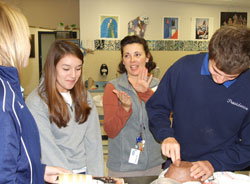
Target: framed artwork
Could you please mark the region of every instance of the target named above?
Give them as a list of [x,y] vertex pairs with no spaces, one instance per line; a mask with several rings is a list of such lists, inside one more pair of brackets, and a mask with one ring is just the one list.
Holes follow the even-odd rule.
[[113,16],[101,15],[100,18],[100,38],[103,39],[116,39],[118,38],[119,30],[119,16]]
[[163,17],[163,39],[178,39],[179,37],[179,18],[177,17]]
[[211,36],[213,32],[213,18],[205,17],[196,17],[192,18],[192,20],[191,37],[196,40],[206,40],[210,39]]
[[221,12],[220,26],[227,25],[242,25],[247,26],[247,12]]
[[128,35],[136,35],[142,37],[143,39],[146,31],[146,28],[149,22],[149,17],[145,16],[139,16],[137,17],[133,20],[129,21],[128,26]]

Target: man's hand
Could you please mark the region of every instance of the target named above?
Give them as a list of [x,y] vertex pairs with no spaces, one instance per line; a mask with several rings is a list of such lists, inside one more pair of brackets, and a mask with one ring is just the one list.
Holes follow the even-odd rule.
[[165,139],[164,140],[162,143],[161,147],[163,155],[168,157],[171,158],[171,159],[173,163],[177,160],[181,160],[180,153],[180,145],[175,138],[171,137],[169,137]]
[[214,171],[214,169],[212,165],[209,161],[199,161],[195,162],[192,162],[193,166],[191,168],[191,177],[197,178],[201,178],[201,181],[204,181],[209,178],[209,177],[213,175]]

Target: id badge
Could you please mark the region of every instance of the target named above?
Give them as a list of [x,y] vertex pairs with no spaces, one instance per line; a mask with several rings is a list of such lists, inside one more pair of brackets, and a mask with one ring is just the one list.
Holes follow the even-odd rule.
[[140,154],[140,150],[132,148],[130,154],[130,156],[128,162],[132,164],[138,164]]

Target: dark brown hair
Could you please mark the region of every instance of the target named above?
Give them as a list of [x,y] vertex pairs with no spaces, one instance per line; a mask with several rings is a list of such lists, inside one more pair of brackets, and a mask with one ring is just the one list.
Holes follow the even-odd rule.
[[[56,65],[61,59],[67,55],[73,55],[80,59],[82,63],[84,62],[83,58],[83,54],[79,48],[73,43],[63,40],[56,40],[51,46],[48,52],[47,58],[44,67],[44,79],[41,83],[39,87],[39,94],[42,99],[47,103],[49,110],[50,116],[49,114],[50,121],[55,123],[59,127],[66,127],[68,122],[69,122],[70,118],[67,105],[59,92],[56,87]],[[75,121],[81,124],[86,121],[91,110],[87,102],[87,91],[84,85],[82,78],[82,73],[75,85],[70,91],[71,96],[74,103],[75,109]]]
[[[123,59],[123,55],[124,47],[129,44],[137,43],[142,45],[145,52],[146,57],[150,56],[149,57],[149,60],[146,64],[146,68],[147,68],[149,73],[150,72],[156,67],[156,64],[153,60],[153,58],[149,50],[147,42],[145,39],[135,35],[131,36],[127,36],[121,40],[121,55]],[[121,74],[126,72],[126,69],[123,63],[123,61],[122,59],[118,66],[118,72],[121,73]]]
[[216,65],[216,67],[220,69],[222,71],[227,74],[232,74],[230,75],[242,73],[244,71],[249,68],[250,62],[250,29],[244,26],[223,26],[214,33],[209,43],[209,59],[211,59],[215,61]]

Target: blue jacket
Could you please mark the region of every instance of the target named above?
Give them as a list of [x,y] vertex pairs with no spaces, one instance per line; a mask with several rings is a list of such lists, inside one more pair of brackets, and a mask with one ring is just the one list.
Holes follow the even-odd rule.
[[20,88],[18,73],[15,67],[10,67],[0,66],[0,183],[9,184],[15,183],[22,184],[28,184],[32,183],[37,184],[44,184],[44,173],[45,165],[42,165],[40,161],[40,145],[38,129],[34,120],[24,101]]
[[[182,160],[194,161],[201,160],[209,160],[216,171],[233,171],[243,169],[250,165],[250,71],[249,69],[243,73],[233,81],[228,81],[220,85],[214,82],[208,69],[208,55],[203,53],[194,55],[185,56],[171,66],[165,74],[160,83],[157,90],[152,97],[148,100],[146,105],[148,114],[150,121],[150,128],[157,139],[161,141],[168,137],[175,137],[180,144],[181,154]],[[173,110],[173,129],[170,125],[169,114]]]

